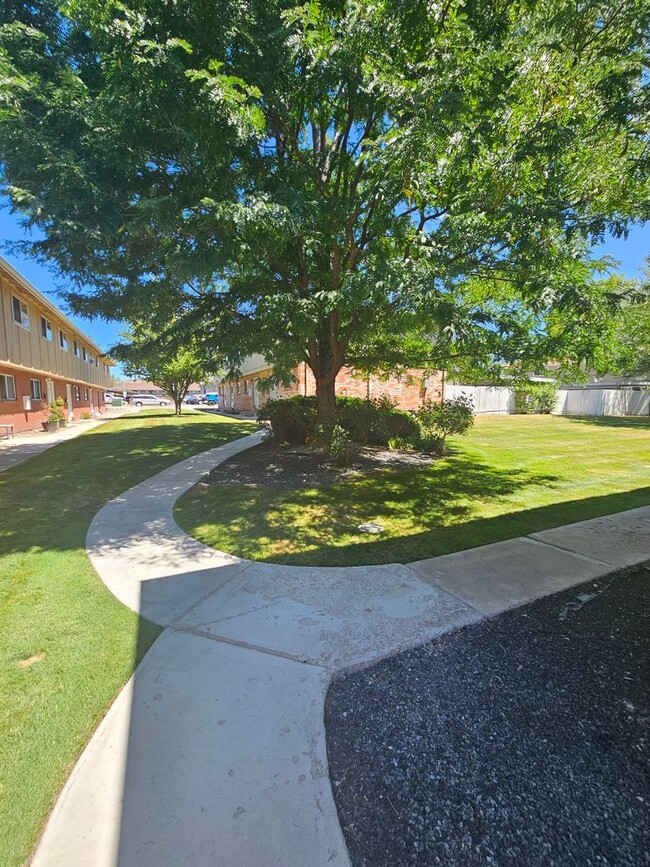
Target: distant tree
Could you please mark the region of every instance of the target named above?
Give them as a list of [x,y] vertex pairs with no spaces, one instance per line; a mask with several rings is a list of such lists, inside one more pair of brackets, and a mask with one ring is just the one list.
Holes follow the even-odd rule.
[[613,359],[609,372],[626,377],[640,377],[650,380],[650,300],[629,306],[623,309],[618,316],[614,333]]
[[643,276],[637,281],[635,290],[629,293],[631,300],[618,311],[613,324],[606,362],[601,364],[602,371],[628,377],[638,377],[650,379],[650,255],[645,259],[645,268]]
[[[555,328],[571,329],[573,343],[581,346],[581,356],[584,363],[579,367],[571,364],[561,365],[558,374],[565,381],[579,381],[595,374],[601,376],[608,374],[625,377],[639,377],[650,378],[650,257],[646,262],[645,274],[638,279],[627,279],[614,275],[598,282],[597,289],[604,300],[601,306],[587,325],[578,319],[573,321],[552,323],[546,336],[552,342]],[[607,303],[609,298],[618,299],[616,304]]]
[[[586,259],[591,243],[650,215],[649,181],[647,39],[650,11],[647,0],[572,2],[568,0],[453,0],[438,4],[423,0],[264,0],[164,3],[154,0],[5,0],[7,23],[0,30],[0,149],[5,191],[27,225],[41,228],[46,238],[27,247],[91,290],[69,295],[76,312],[138,321],[152,310],[162,320],[177,316],[178,327],[224,349],[233,368],[250,352],[263,352],[279,377],[287,377],[298,362],[307,362],[315,377],[321,419],[334,415],[334,379],[344,363],[394,367],[420,358],[521,361],[526,354],[578,354],[570,324],[578,319],[586,328],[602,303]],[[553,320],[555,341],[547,340],[544,327]]]
[[164,390],[174,401],[176,415],[181,415],[183,402],[192,383],[203,380],[216,373],[219,367],[219,360],[214,356],[211,362],[206,362],[204,354],[198,350],[197,345],[181,346],[168,335],[156,336],[147,325],[140,324],[133,327],[130,332],[124,335],[125,342],[111,349],[111,356],[120,361],[127,376],[146,379]]

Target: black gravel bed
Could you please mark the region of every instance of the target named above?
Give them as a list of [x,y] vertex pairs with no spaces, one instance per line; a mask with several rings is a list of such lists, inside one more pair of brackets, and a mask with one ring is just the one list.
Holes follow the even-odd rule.
[[345,467],[337,466],[324,452],[305,446],[293,446],[281,444],[271,440],[236,455],[214,468],[205,480],[210,484],[236,484],[269,487],[284,490],[321,486],[387,469],[416,469],[430,465],[436,458],[417,452],[405,452],[370,446],[357,446],[350,465]]
[[645,569],[587,584],[449,634],[436,641],[338,679],[331,685],[326,702],[327,747],[336,806],[353,864],[393,867],[404,865],[545,865],[650,865],[648,826],[648,670],[650,570]]

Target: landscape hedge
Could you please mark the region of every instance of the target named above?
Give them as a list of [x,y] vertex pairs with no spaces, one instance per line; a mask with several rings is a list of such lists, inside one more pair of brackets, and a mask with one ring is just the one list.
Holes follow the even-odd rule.
[[[275,438],[279,441],[296,445],[311,442],[331,449],[333,440],[336,439],[336,449],[342,452],[343,433],[347,441],[361,445],[392,446],[399,442],[399,446],[440,453],[444,446],[444,438],[447,433],[464,433],[472,423],[471,405],[458,405],[459,399],[446,401],[441,405],[430,404],[413,413],[396,408],[388,398],[370,400],[341,396],[336,398],[337,416],[335,422],[328,431],[318,424],[317,401],[316,396],[294,396],[289,398],[269,400],[258,412],[259,421],[269,421]],[[457,415],[469,416],[460,427]],[[339,432],[334,436],[336,428]],[[449,427],[450,420],[454,423]]]

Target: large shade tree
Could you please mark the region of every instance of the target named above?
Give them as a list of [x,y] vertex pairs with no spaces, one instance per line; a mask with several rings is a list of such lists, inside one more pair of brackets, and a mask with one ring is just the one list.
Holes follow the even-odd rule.
[[587,252],[609,230],[617,234],[649,216],[647,42],[650,13],[647,0],[575,2],[571,0],[307,0],[177,0],[76,0],[22,3],[4,0],[0,142],[5,190],[27,223],[45,233],[28,250],[51,261],[81,287],[69,297],[77,312],[164,324],[170,317],[225,351],[234,367],[247,352],[263,352],[281,377],[303,360],[314,373],[322,416],[334,412],[334,380],[342,365],[440,364],[464,356],[520,363],[527,355],[589,353],[589,341],[572,342],[572,327],[615,300],[595,290]]

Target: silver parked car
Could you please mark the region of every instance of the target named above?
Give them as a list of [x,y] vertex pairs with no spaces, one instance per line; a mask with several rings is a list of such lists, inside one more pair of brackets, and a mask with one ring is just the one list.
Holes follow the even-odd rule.
[[135,394],[130,397],[129,404],[137,407],[149,405],[154,405],[163,407],[168,406],[170,402],[168,399],[149,394]]

